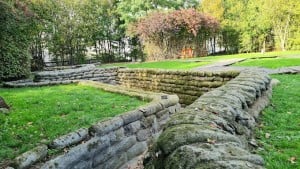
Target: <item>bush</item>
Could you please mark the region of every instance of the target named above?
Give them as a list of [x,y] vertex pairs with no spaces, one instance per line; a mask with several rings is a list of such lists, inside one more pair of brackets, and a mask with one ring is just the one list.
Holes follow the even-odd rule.
[[193,55],[196,56],[203,54],[203,51],[206,51],[205,42],[209,37],[213,37],[219,28],[219,22],[214,18],[206,14],[200,13],[193,9],[184,9],[180,10],[166,12],[161,12],[159,11],[151,13],[147,16],[141,19],[129,28],[129,32],[133,34],[138,36],[145,45],[145,50],[148,55],[146,60],[162,60],[164,59],[179,58],[183,50],[188,49],[193,49]]
[[1,31],[0,38],[0,81],[7,80],[13,80],[22,78],[28,76],[30,72],[30,57],[29,52],[30,40],[32,32],[33,23],[31,19],[33,15],[29,12],[26,6],[19,3],[12,5],[9,1],[7,2],[0,1],[0,33]]

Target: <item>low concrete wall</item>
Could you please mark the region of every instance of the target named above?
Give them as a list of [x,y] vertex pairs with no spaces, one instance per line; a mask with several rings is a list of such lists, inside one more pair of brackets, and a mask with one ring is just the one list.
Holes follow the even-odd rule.
[[[105,121],[101,121],[91,126],[89,129],[83,128],[53,140],[52,144],[39,146],[34,149],[23,154],[16,158],[13,167],[18,168],[66,169],[108,169],[127,168],[127,165],[133,166],[138,164],[142,160],[138,157],[146,152],[153,140],[158,137],[171,114],[180,110],[179,98],[175,95],[170,95],[154,93],[114,86],[96,82],[88,81],[81,81],[80,84],[92,86],[107,91],[138,97],[145,100],[151,100],[150,103],[137,109],[118,116]],[[64,153],[48,160],[42,163],[34,164],[39,161],[44,161],[48,151],[55,150],[60,150],[64,149]]]
[[221,86],[239,74],[239,72],[206,72],[184,71],[172,71],[162,70],[140,69],[119,69],[118,74],[117,82],[121,85],[130,88],[135,88],[142,89],[148,91],[160,92],[173,94],[177,94],[180,99],[180,104],[188,105],[192,103],[199,97],[203,94],[213,89]]
[[260,113],[267,105],[271,96],[272,89],[270,85],[270,77],[260,72],[244,72],[225,85],[203,95],[192,104],[181,111],[172,116],[166,126],[166,130],[160,135],[155,147],[152,151],[152,160],[146,164],[146,168],[153,169],[172,169],[177,168],[192,169],[197,168],[210,169],[220,168],[224,169],[241,168],[245,169],[264,168],[264,163],[262,158],[255,154],[250,153],[251,148],[257,146],[253,136],[253,132],[256,124],[256,120]]

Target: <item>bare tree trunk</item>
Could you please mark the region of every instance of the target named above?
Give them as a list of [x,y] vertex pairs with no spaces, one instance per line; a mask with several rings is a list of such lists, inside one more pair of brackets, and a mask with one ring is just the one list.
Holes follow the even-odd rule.
[[282,25],[279,23],[274,23],[275,25],[275,32],[277,35],[279,39],[280,43],[280,47],[282,51],[285,51],[286,49],[287,41],[288,39],[289,29],[291,17],[290,14],[287,17],[287,19],[284,25]]
[[214,36],[213,39],[213,54],[217,53],[216,52],[216,36]]

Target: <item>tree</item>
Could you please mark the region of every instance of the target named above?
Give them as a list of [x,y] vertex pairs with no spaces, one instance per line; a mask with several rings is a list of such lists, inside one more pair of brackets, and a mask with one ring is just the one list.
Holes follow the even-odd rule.
[[[265,8],[272,24],[276,39],[278,43],[277,44],[280,48],[283,51],[287,49],[288,44],[289,40],[291,37],[292,33],[293,25],[299,25],[300,19],[299,14],[300,16],[300,5],[298,0],[267,0]],[[297,35],[297,32],[296,34],[293,35]]]
[[[222,23],[224,20],[224,6],[222,0],[202,0],[199,6],[198,5],[198,10],[202,12],[210,15],[217,19],[221,24],[221,28],[223,24]],[[216,53],[216,50],[217,40],[223,38],[220,36],[222,33],[218,35],[217,35],[212,38],[209,39],[211,48],[212,48],[211,51],[212,53]],[[220,42],[220,46],[222,45]]]
[[237,0],[203,0],[200,5],[199,10],[208,13],[217,18],[221,23],[221,29],[220,34],[217,38],[219,41],[219,46],[224,48],[227,53],[248,52],[256,52],[261,50],[265,51],[267,45],[271,50],[273,45],[273,40],[271,23],[270,18],[266,15],[265,2],[264,0],[247,0],[243,1]]
[[124,21],[124,25],[122,25],[126,28],[128,27],[130,23],[132,23],[154,11],[159,10],[172,10],[185,9],[193,7],[195,7],[199,4],[199,0],[123,0],[118,3],[117,12],[121,15],[121,19]]
[[[32,0],[32,6],[39,15],[41,28],[39,35],[43,36],[36,36],[36,45],[33,46],[34,51],[41,51],[39,49],[43,48],[43,50],[48,49],[53,57],[53,60],[63,64],[76,64],[84,62],[87,54],[87,48],[93,47],[93,49],[96,54],[88,57],[96,57],[104,62],[112,62],[118,60],[124,60],[125,56],[131,56],[125,46],[127,42],[125,34],[125,28],[120,26],[123,22],[119,19],[120,17],[116,11],[118,0],[75,0],[77,1],[65,0],[58,1],[52,0]],[[32,52],[40,54],[33,58],[41,58],[42,52]]]
[[43,69],[45,65],[44,60],[45,54],[45,50],[47,47],[47,36],[52,30],[52,24],[53,18],[52,20],[53,13],[55,13],[56,6],[54,1],[52,0],[30,0],[27,3],[31,10],[34,11],[36,18],[37,18],[36,23],[36,30],[37,34],[33,37],[33,42],[30,47],[31,57],[32,57],[31,62],[31,70],[34,71],[42,70]]
[[93,0],[86,4],[86,7],[82,8],[90,11],[89,15],[84,15],[88,17],[84,20],[88,20],[91,25],[87,26],[93,31],[90,31],[92,35],[90,39],[95,49],[96,55],[98,57],[104,62],[113,62],[118,60],[122,60],[129,55],[125,45],[127,40],[125,34],[125,28],[120,26],[123,22],[119,19],[120,17],[119,13],[116,12],[117,5],[117,1],[105,0]]
[[240,47],[239,51],[242,52],[253,52],[266,51],[266,46],[270,46],[268,48],[269,51],[274,46],[273,42],[273,38],[271,34],[272,27],[271,22],[265,12],[264,5],[265,7],[265,1],[263,0],[247,0],[249,1],[245,4],[245,8],[243,13],[241,13],[240,30]]
[[198,7],[199,11],[209,14],[214,17],[219,21],[223,21],[224,19],[224,6],[222,0],[202,0],[199,6]]

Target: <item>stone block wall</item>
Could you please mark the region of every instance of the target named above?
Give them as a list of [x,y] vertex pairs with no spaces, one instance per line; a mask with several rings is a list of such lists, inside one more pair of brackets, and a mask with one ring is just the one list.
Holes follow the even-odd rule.
[[[43,145],[21,155],[15,159],[14,167],[19,169],[30,168],[53,169],[110,169],[127,168],[128,165],[133,166],[142,161],[139,157],[148,150],[148,146],[158,137],[171,115],[180,110],[179,98],[175,95],[158,94],[150,92],[144,92],[139,90],[127,89],[123,87],[114,86],[96,82],[86,81],[82,81],[81,84],[95,87],[107,91],[138,97],[145,100],[153,100],[145,106],[140,107],[135,110],[125,113],[105,121],[101,121],[93,125],[89,128],[83,128],[53,140],[49,145]],[[61,150],[64,149],[64,153],[47,160],[45,157],[50,150]],[[39,161],[45,161],[41,163],[34,164]]]
[[152,160],[146,164],[146,168],[153,169],[172,169],[176,168],[193,169],[213,169],[217,168],[228,169],[238,168],[249,169],[257,168],[256,169],[264,168],[264,161],[259,155],[253,154],[249,151],[253,148],[257,146],[254,138],[253,133],[259,113],[268,105],[272,90],[270,83],[270,77],[262,72],[242,72],[240,75],[223,86],[204,94],[193,103],[172,116],[166,126],[166,130],[160,135],[155,147],[152,151]]
[[169,71],[163,70],[141,69],[119,69],[118,73],[117,82],[119,84],[131,88],[135,88],[142,89],[148,91],[161,92],[166,93],[177,94],[180,99],[180,103],[184,105],[188,105],[192,103],[199,97],[203,94],[213,89],[221,86],[239,74],[239,72],[207,72],[185,71]]
[[66,81],[79,80],[88,80],[97,81],[110,84],[116,84],[116,80],[118,68],[96,68],[94,64],[90,64],[88,65],[84,65],[84,66],[71,69],[59,70],[49,71],[45,71],[36,73],[34,78],[34,82],[50,82],[48,83],[60,82],[62,83]]

